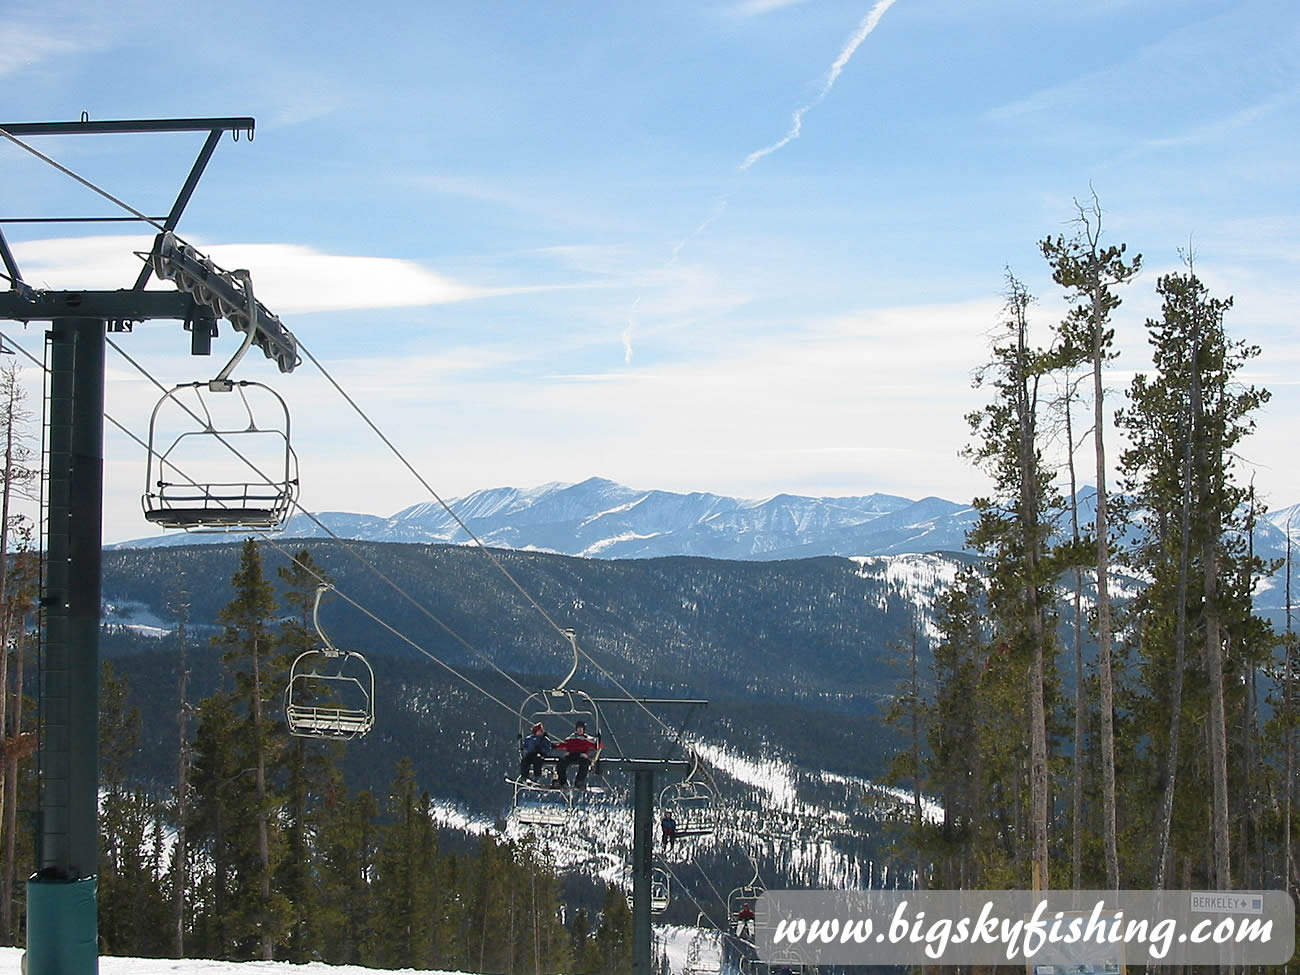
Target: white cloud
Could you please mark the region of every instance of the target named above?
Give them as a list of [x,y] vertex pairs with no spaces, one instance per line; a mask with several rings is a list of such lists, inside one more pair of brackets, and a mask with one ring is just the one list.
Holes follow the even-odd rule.
[[[420,306],[463,301],[492,295],[534,290],[529,287],[494,289],[471,286],[427,269],[416,262],[395,258],[328,254],[307,246],[280,243],[224,244],[209,246],[194,240],[194,246],[225,268],[251,268],[256,296],[276,314]],[[13,244],[13,250],[26,281],[34,287],[48,289],[112,289],[130,287],[142,264],[135,253],[147,251],[153,242],[150,237],[98,236],[41,240]]]

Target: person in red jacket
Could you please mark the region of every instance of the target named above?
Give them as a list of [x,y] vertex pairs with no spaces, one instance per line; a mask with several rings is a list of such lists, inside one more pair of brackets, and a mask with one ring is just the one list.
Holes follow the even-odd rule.
[[554,746],[555,751],[565,753],[558,764],[557,777],[557,785],[561,788],[567,787],[567,775],[569,766],[576,765],[577,769],[574,786],[578,789],[585,789],[587,775],[598,754],[600,743],[594,738],[587,734],[585,721],[578,721],[572,734]]
[[736,925],[735,932],[738,937],[745,938],[752,941],[754,937],[754,931],[755,913],[749,903],[744,903],[736,914]]

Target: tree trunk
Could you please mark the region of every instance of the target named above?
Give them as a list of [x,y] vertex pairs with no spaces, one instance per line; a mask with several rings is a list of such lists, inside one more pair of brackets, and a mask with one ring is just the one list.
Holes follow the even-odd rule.
[[[14,430],[17,387],[11,374],[8,378],[8,402],[4,405],[5,447],[3,474],[3,485],[0,489],[0,740],[15,739],[22,729],[16,721],[11,728],[6,722],[9,679],[9,660],[13,612],[8,600],[10,511],[14,471]],[[7,785],[11,775],[16,776],[16,762],[11,773],[8,758],[0,764],[0,822],[4,823],[4,836],[9,837],[14,828],[6,812],[11,801]],[[0,920],[0,943],[11,944],[11,929],[7,912]],[[11,863],[11,855],[5,861]]]
[[[1084,624],[1082,605],[1083,573],[1077,566],[1074,571],[1072,618],[1074,670],[1075,676],[1074,729],[1073,733],[1071,814],[1072,826],[1071,880],[1073,889],[1082,889],[1083,789],[1083,743],[1085,728],[1085,684],[1082,645],[1082,631]],[[1074,384],[1067,376],[1067,390],[1065,402],[1065,416],[1071,523],[1071,540],[1076,546],[1080,541],[1078,491],[1074,455],[1075,445],[1072,432],[1072,408]]]
[[1290,893],[1292,889],[1292,879],[1291,824],[1295,769],[1294,762],[1294,731],[1292,725],[1292,709],[1294,705],[1292,685],[1293,678],[1294,636],[1292,622],[1292,601],[1291,578],[1292,550],[1291,521],[1296,513],[1294,507],[1286,525],[1287,536],[1285,589],[1286,609],[1286,639],[1284,643],[1283,679],[1284,735],[1284,806],[1283,861],[1282,867],[1284,888]]
[[[923,822],[922,800],[920,786],[920,711],[921,693],[918,677],[917,642],[917,625],[914,619],[911,636],[910,677],[912,698],[911,707],[911,750],[913,774],[913,806],[915,835],[919,838]],[[917,889],[927,889],[925,865],[918,842],[915,868]]]
[[1044,889],[1049,886],[1048,857],[1048,769],[1044,675],[1044,642],[1046,637],[1039,591],[1039,503],[1037,477],[1036,422],[1036,380],[1030,380],[1024,307],[1017,305],[1018,317],[1019,380],[1017,409],[1019,430],[1020,496],[1020,519],[1027,579],[1023,594],[1028,620],[1032,653],[1030,673],[1031,719],[1031,752],[1030,783],[1031,787],[1032,873]]
[[1094,432],[1097,490],[1095,527],[1097,548],[1096,571],[1098,638],[1098,661],[1101,731],[1103,814],[1103,834],[1108,889],[1118,890],[1120,881],[1117,848],[1116,784],[1115,775],[1111,610],[1108,585],[1109,551],[1105,447],[1103,432],[1106,421],[1102,369],[1104,356],[1103,337],[1104,313],[1100,306],[1100,282],[1096,282],[1093,293],[1093,352],[1092,357],[1094,413]]
[[266,759],[263,740],[260,679],[260,649],[255,638],[251,653],[253,676],[253,689],[252,710],[256,756],[257,844],[261,874],[262,920],[264,928],[261,939],[262,960],[273,960],[274,938],[269,929],[271,894],[271,877],[269,855],[269,834],[268,813],[266,807]]
[[187,840],[186,829],[188,816],[189,766],[187,682],[188,678],[185,626],[188,606],[184,605],[178,619],[177,628],[178,658],[178,730],[176,834],[173,856],[172,918],[174,939],[173,952],[176,958],[184,958],[185,924],[185,909],[187,882]]
[[1210,752],[1212,765],[1213,801],[1214,867],[1216,889],[1231,889],[1229,816],[1228,807],[1226,715],[1221,628],[1219,614],[1216,604],[1218,593],[1218,540],[1216,536],[1207,540],[1205,572],[1205,621],[1207,674],[1210,686]]
[[[4,849],[3,878],[0,878],[0,927],[6,943],[13,943],[13,908],[12,899],[16,875],[16,844],[18,768],[19,756],[16,749],[8,749],[6,755]],[[22,725],[26,631],[17,633],[14,650],[14,682],[13,705],[9,713],[13,733],[8,743],[17,741]]]
[[[1181,732],[1182,698],[1186,661],[1187,629],[1187,595],[1190,571],[1189,561],[1191,545],[1191,501],[1193,481],[1193,444],[1199,427],[1196,415],[1189,409],[1184,421],[1183,468],[1179,536],[1179,562],[1175,601],[1175,657],[1171,697],[1170,736],[1164,793],[1162,798],[1160,836],[1157,866],[1153,885],[1156,890],[1164,889],[1169,861],[1169,842],[1177,780]],[[1191,360],[1193,369],[1197,368],[1197,334],[1194,329]]]

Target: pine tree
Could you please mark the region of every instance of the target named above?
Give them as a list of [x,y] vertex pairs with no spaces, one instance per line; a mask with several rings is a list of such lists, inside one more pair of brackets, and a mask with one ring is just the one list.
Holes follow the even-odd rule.
[[979,743],[979,720],[976,708],[979,673],[986,649],[979,613],[979,594],[982,588],[977,572],[968,568],[961,571],[950,588],[937,600],[935,622],[938,635],[933,651],[935,682],[934,718],[928,731],[932,770],[930,778],[939,785],[943,817],[937,853],[940,867],[937,885],[948,890],[977,886],[971,859],[971,846],[979,816],[979,802],[984,790]]
[[129,912],[134,894],[132,885],[139,882],[139,862],[143,837],[135,801],[126,791],[127,764],[139,744],[141,719],[139,709],[127,706],[128,689],[109,660],[102,663],[99,705],[99,778],[103,794],[99,821],[100,847],[98,874],[99,932],[110,953],[125,953],[122,946],[134,940],[120,916]]
[[240,742],[253,775],[252,817],[256,844],[254,858],[239,875],[255,881],[240,900],[240,936],[257,940],[260,958],[270,961],[288,923],[289,905],[283,895],[273,889],[273,879],[281,852],[275,822],[280,800],[272,794],[269,774],[283,747],[283,734],[266,713],[283,690],[283,668],[277,664],[270,620],[275,608],[274,590],[264,576],[260,552],[254,540],[245,541],[238,569],[232,579],[234,598],[217,616],[224,629],[213,641],[225,650],[224,659],[235,671],[237,691],[246,710]]
[[[1157,374],[1135,376],[1120,420],[1133,446],[1122,456],[1121,469],[1134,500],[1133,517],[1147,529],[1145,539],[1129,557],[1151,581],[1137,601],[1143,657],[1139,692],[1146,719],[1139,732],[1150,738],[1156,755],[1168,756],[1158,771],[1163,793],[1154,873],[1161,884],[1175,849],[1192,858],[1208,844],[1212,854],[1204,880],[1220,889],[1232,886],[1229,810],[1232,782],[1243,763],[1229,762],[1227,728],[1245,705],[1243,681],[1225,675],[1224,645],[1232,645],[1235,668],[1257,667],[1269,656],[1273,642],[1264,623],[1252,614],[1251,590],[1263,567],[1249,552],[1241,514],[1253,491],[1234,480],[1235,447],[1253,428],[1252,413],[1269,398],[1266,391],[1238,385],[1237,372],[1260,350],[1228,339],[1223,322],[1232,300],[1215,300],[1191,270],[1162,277],[1156,287],[1163,300],[1161,320],[1147,322]],[[1211,829],[1205,837],[1197,783],[1211,795]],[[1182,720],[1190,710],[1206,719],[1204,733]],[[1199,660],[1183,651],[1199,644]]]
[[1059,331],[1064,341],[1058,353],[1065,364],[1088,362],[1093,378],[1095,469],[1097,498],[1095,531],[1098,662],[1100,697],[1104,840],[1108,889],[1117,890],[1120,882],[1116,837],[1116,799],[1113,712],[1114,681],[1111,670],[1112,640],[1109,575],[1111,541],[1107,521],[1108,494],[1104,431],[1110,426],[1104,404],[1103,368],[1112,357],[1113,330],[1107,327],[1111,315],[1121,302],[1114,289],[1130,281],[1141,269],[1141,255],[1124,262],[1125,244],[1102,248],[1102,212],[1095,194],[1088,209],[1076,203],[1080,230],[1069,242],[1060,237],[1040,241],[1042,252],[1052,266],[1054,281],[1066,289],[1072,306]]
[[432,840],[433,828],[429,813],[429,796],[417,789],[413,764],[407,757],[399,762],[389,797],[388,810],[391,822],[382,829],[375,859],[373,894],[375,906],[374,922],[363,952],[364,963],[376,967],[432,968],[433,920],[431,913],[436,866],[436,845]]
[[602,905],[599,925],[592,943],[598,966],[592,975],[622,975],[632,968],[633,931],[632,914],[627,905],[626,896],[621,889],[613,885],[608,885]]
[[193,801],[187,830],[192,850],[205,852],[208,869],[192,883],[194,920],[189,955],[196,957],[230,958],[236,954],[234,910],[240,893],[236,882],[240,861],[237,837],[242,825],[248,825],[246,812],[250,805],[252,769],[244,765],[244,754],[237,746],[241,731],[233,694],[216,692],[198,705],[193,755]]
[[362,964],[362,945],[367,941],[374,914],[371,880],[375,867],[378,831],[375,821],[379,809],[372,795],[364,790],[353,798],[345,794],[341,776],[335,773],[325,794],[316,845],[316,857],[320,890],[316,908],[322,957],[328,964]]
[[173,822],[175,831],[170,878],[172,901],[170,924],[172,931],[172,956],[178,958],[185,957],[186,909],[186,896],[188,888],[188,863],[190,856],[188,831],[191,793],[191,751],[189,739],[189,722],[191,711],[188,696],[189,667],[187,626],[189,622],[190,600],[183,569],[169,601],[169,608],[176,620],[175,641],[177,656],[177,742],[176,781],[173,798]]
[[991,364],[978,375],[977,383],[991,380],[995,401],[966,418],[978,440],[967,454],[992,477],[997,497],[975,499],[979,520],[968,536],[968,543],[988,556],[990,610],[1000,632],[996,639],[1006,653],[1006,664],[1029,673],[1025,694],[1029,703],[1029,829],[1033,886],[1048,885],[1049,768],[1047,670],[1055,658],[1050,591],[1057,568],[1049,552],[1051,513],[1061,507],[1041,455],[1039,384],[1052,362],[1049,356],[1030,346],[1027,310],[1032,298],[1015,277],[1009,274],[1004,337],[994,346]]

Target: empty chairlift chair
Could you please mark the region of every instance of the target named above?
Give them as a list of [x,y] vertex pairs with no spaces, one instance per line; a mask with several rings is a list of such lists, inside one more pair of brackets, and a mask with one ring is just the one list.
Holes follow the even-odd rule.
[[285,693],[285,716],[290,733],[296,736],[339,740],[363,736],[372,729],[374,722],[374,671],[361,653],[337,649],[320,628],[318,615],[322,593],[331,587],[318,586],[313,613],[313,623],[324,646],[301,653],[292,663]]
[[655,867],[651,871],[650,892],[650,910],[652,914],[661,914],[666,911],[670,903],[670,876],[665,868]]
[[202,532],[279,529],[287,518],[298,495],[297,461],[290,442],[289,417],[284,400],[270,387],[252,381],[223,382],[215,381],[179,385],[166,393],[155,407],[150,421],[146,489],[141,502],[146,520],[163,528]]
[[[178,274],[174,266],[178,255],[198,259],[191,250],[166,233],[157,242],[154,257],[160,278],[181,280],[201,304],[213,308],[246,333],[242,345],[213,380],[179,385],[162,395],[150,417],[146,486],[142,501],[145,519],[163,528],[207,532],[280,529],[295,503],[298,489],[297,461],[291,445],[289,412],[281,395],[262,383],[230,380],[231,373],[254,342],[270,348],[262,327],[271,318],[256,301],[247,271],[219,274],[209,261],[198,264],[202,284]],[[284,331],[285,356],[296,358],[294,339]],[[292,368],[291,359],[281,360],[282,372]]]

